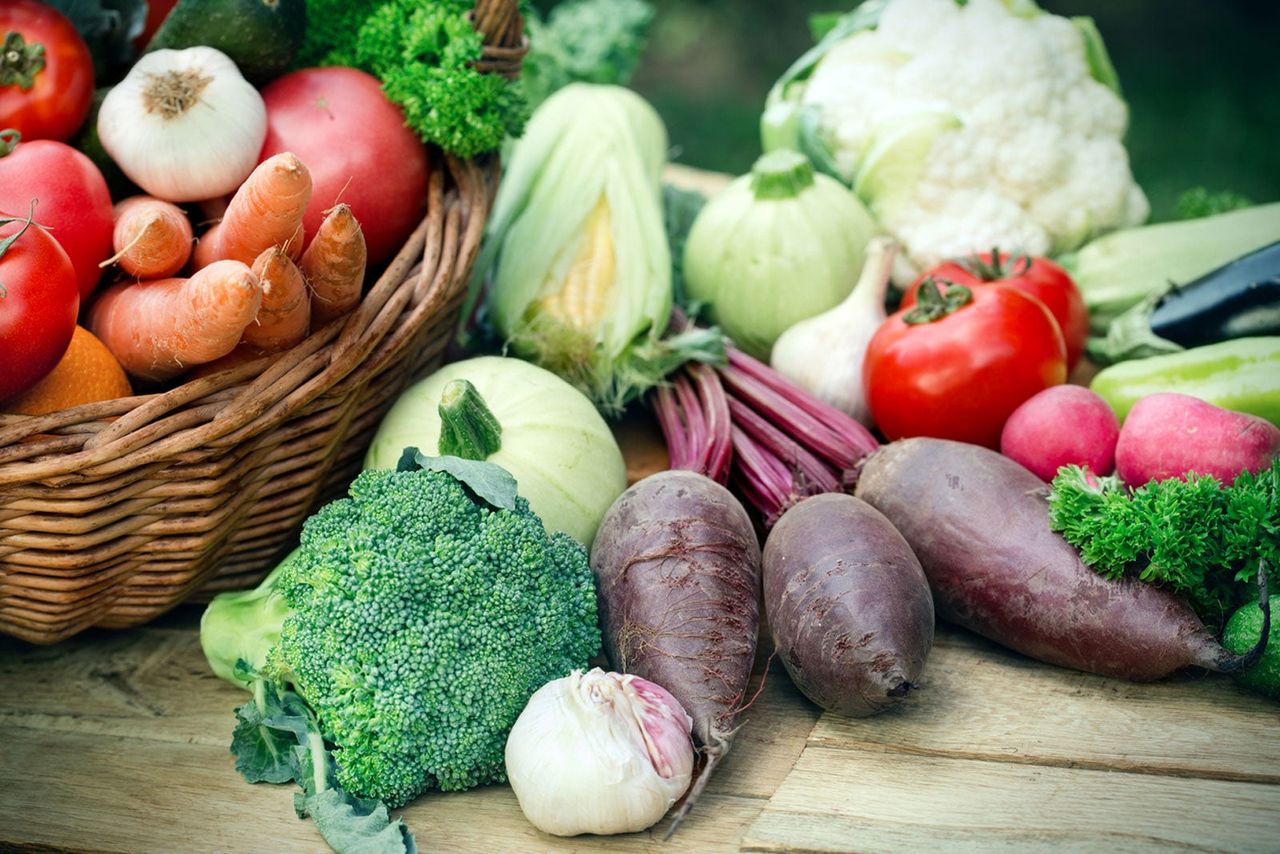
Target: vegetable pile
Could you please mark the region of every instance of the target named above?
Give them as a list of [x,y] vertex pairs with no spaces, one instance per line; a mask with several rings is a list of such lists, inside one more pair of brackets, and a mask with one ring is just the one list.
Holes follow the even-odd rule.
[[[0,165],[0,411],[29,414],[174,383],[285,351],[358,309],[365,284],[420,221],[438,158],[502,151],[504,166],[449,364],[409,384],[379,426],[348,496],[320,507],[301,529],[299,546],[254,590],[220,594],[205,611],[200,638],[213,673],[251,692],[236,714],[235,766],[250,782],[299,783],[298,809],[337,851],[411,852],[417,843],[393,810],[430,790],[460,790],[508,780],[532,825],[553,835],[641,832],[669,815],[668,836],[732,764],[724,761],[750,718],[759,661],[831,715],[870,716],[904,703],[928,705],[935,619],[954,623],[1037,660],[1118,679],[1159,680],[1190,666],[1233,675],[1248,689],[1280,697],[1280,644],[1272,642],[1270,585],[1280,552],[1280,207],[1202,191],[1188,195],[1185,221],[1152,224],[1122,141],[1129,111],[1093,22],[1050,15],[1027,0],[867,0],[839,18],[769,93],[762,122],[767,154],[713,198],[662,182],[670,145],[661,115],[627,86],[654,11],[641,0],[574,0],[526,21],[531,47],[523,83],[479,72],[481,41],[461,0],[178,1],[136,52],[107,37],[86,43],[50,8],[19,0],[0,8],[6,53],[1,88]],[[667,446],[667,469],[630,478],[610,419],[651,415]],[[27,46],[47,42],[43,69]]]

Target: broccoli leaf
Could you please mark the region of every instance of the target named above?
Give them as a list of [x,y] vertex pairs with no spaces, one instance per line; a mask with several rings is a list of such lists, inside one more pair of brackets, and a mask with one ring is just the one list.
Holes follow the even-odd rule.
[[452,456],[430,457],[419,454],[418,461],[425,470],[446,472],[470,489],[477,497],[497,509],[516,510],[517,483],[510,473],[496,464]]
[[254,698],[236,710],[237,724],[233,733],[231,751],[236,757],[236,770],[250,782],[286,783],[299,778],[299,769],[294,752],[297,739],[290,730],[279,728],[278,723],[285,711],[280,698],[273,686],[260,680],[254,683]]
[[[319,730],[315,715],[305,701],[293,691],[280,691],[270,682],[259,677],[253,684],[254,698],[236,711],[238,723],[233,734],[231,750],[236,757],[236,769],[250,782],[285,783],[296,780],[304,791],[295,796],[295,810],[300,818],[311,817],[322,836],[335,851],[368,854],[415,854],[416,848],[412,835],[401,819],[391,820],[386,806],[381,801],[351,796],[336,785],[332,757]],[[251,670],[237,662],[237,672]]]
[[391,821],[386,807],[381,801],[351,796],[339,789],[331,788],[305,798],[302,807],[306,815],[311,817],[326,842],[337,852],[359,852],[363,854],[415,854],[417,849],[412,835],[402,819]]

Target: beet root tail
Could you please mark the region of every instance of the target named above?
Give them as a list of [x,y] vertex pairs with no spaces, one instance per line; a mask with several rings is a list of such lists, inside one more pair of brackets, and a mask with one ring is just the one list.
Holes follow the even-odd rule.
[[732,745],[733,739],[741,725],[726,735],[712,731],[713,743],[707,746],[704,751],[707,761],[689,789],[680,808],[674,815],[663,837],[664,842],[671,838],[679,825],[687,815],[701,795],[715,770]]

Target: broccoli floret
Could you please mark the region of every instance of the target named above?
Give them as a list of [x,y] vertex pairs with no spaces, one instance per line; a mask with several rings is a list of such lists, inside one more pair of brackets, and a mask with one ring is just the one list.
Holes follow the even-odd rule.
[[339,784],[348,792],[399,806],[428,788],[458,790],[504,780],[505,737],[534,690],[584,664],[600,647],[594,583],[584,547],[563,532],[549,535],[523,498],[515,499],[515,510],[496,509],[479,500],[453,476],[445,472],[368,470],[356,477],[348,498],[329,503],[305,523],[300,547],[275,582],[292,610],[266,660],[265,675],[287,681],[314,708],[324,737],[333,744]]

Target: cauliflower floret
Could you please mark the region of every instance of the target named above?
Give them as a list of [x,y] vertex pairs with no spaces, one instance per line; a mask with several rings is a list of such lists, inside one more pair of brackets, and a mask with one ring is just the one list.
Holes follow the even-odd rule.
[[[858,190],[885,227],[903,243],[906,257],[916,266],[998,245],[1035,253],[1073,249],[1100,232],[1142,222],[1149,210],[1144,194],[1134,182],[1122,140],[1128,121],[1127,105],[1114,90],[1093,78],[1082,30],[1071,20],[1001,0],[891,0],[882,10],[876,28],[857,32],[830,49],[816,64],[800,98],[819,110],[821,131],[843,176]],[[920,121],[921,116],[953,117],[953,121]]]

